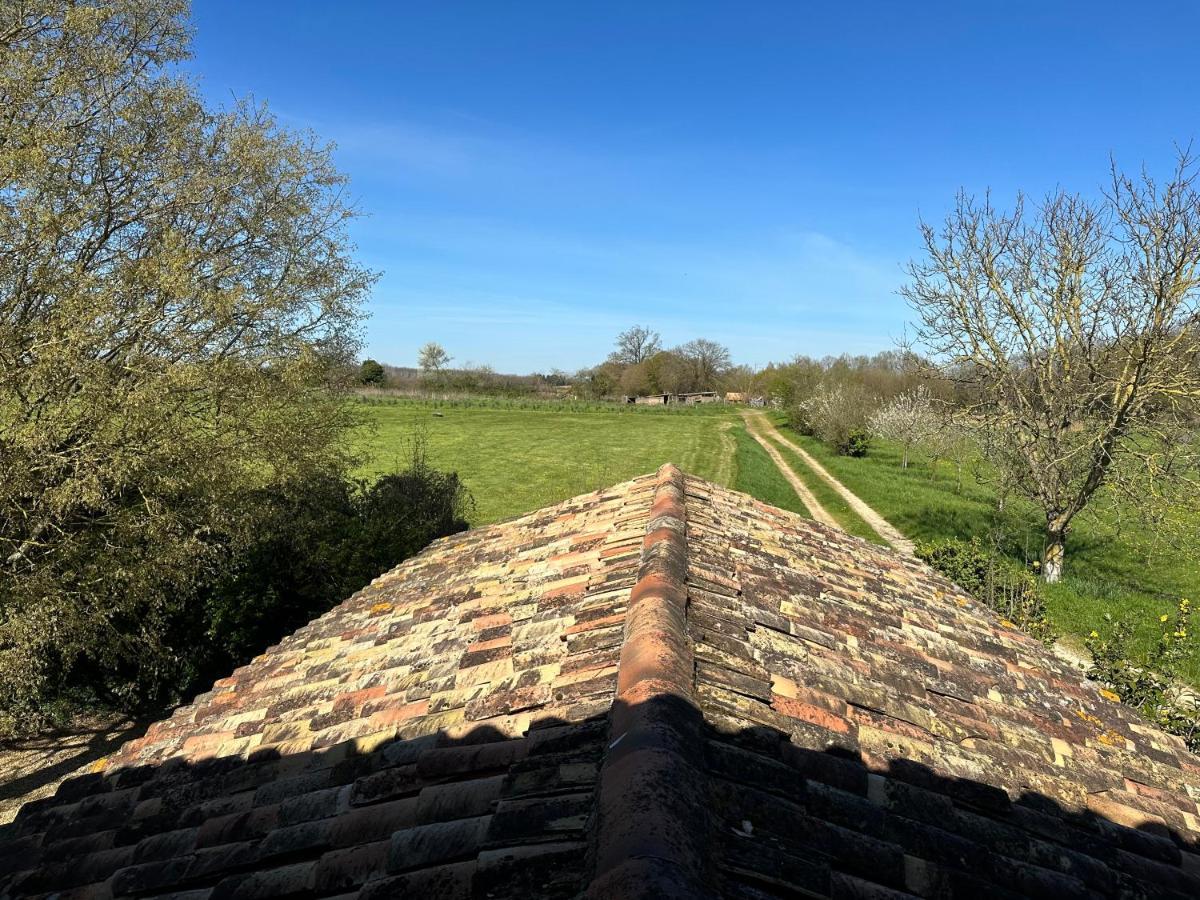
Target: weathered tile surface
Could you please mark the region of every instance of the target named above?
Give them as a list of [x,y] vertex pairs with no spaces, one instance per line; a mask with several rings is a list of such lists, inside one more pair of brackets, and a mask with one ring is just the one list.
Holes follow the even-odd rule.
[[1200,897],[1200,760],[1068,668],[1038,642],[1013,629],[922,564],[690,477],[687,481],[689,587],[688,624],[697,665],[695,692],[705,718],[711,842],[721,892],[730,896],[769,896],[784,884],[822,895],[853,897],[927,896]]
[[113,756],[103,772],[65,783],[54,798],[30,803],[0,834],[0,896],[375,897],[780,897],[1200,897],[1200,760],[919,563],[665,467],[664,471],[488,528],[442,540],[257,658]]
[[574,895],[584,875],[584,839],[615,686],[626,602],[637,573],[656,480],[649,476],[491,527],[444,539],[238,670],[108,759],[105,772],[69,783],[52,799],[30,804],[0,837],[0,896],[68,892],[73,896],[135,896],[194,891],[196,897],[369,894],[375,896],[462,896],[478,884],[488,897],[528,896],[524,883],[535,876],[545,896]]

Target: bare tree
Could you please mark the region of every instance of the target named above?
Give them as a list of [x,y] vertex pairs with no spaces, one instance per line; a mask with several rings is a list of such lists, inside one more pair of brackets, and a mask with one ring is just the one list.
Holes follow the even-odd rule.
[[971,414],[989,433],[984,443],[1016,489],[1041,507],[1044,518],[1043,574],[1048,582],[1061,578],[1067,537],[1074,519],[1100,488],[1128,470],[1157,469],[1172,432],[1200,399],[1200,207],[1193,156],[1183,152],[1169,181],[1160,185],[1148,173],[1132,179],[1113,167],[1110,186],[1098,202],[1058,191],[1036,206],[1020,198],[1011,213],[961,194],[941,230],[922,224],[926,258],[909,266],[911,281],[902,291],[919,318],[918,337],[947,371],[970,382]]
[[634,326],[617,335],[616,350],[611,354],[610,359],[623,365],[638,365],[656,354],[661,348],[659,333],[642,326]]
[[418,359],[418,365],[426,374],[435,374],[439,372],[450,362],[451,358],[445,349],[439,344],[435,342],[428,342],[419,350]]
[[729,369],[721,379],[723,387],[729,392],[742,395],[742,402],[749,402],[753,394],[760,386],[759,373],[752,367],[745,365],[739,365]]
[[934,429],[927,433],[920,443],[930,459],[931,473],[936,471],[938,461],[946,460],[955,466],[955,493],[962,493],[964,471],[971,459],[979,453],[979,444],[972,421],[964,412],[953,404],[942,401],[934,401],[933,410],[936,420]]
[[711,340],[700,338],[688,342],[675,349],[674,353],[685,361],[690,371],[692,390],[714,390],[722,375],[730,368],[731,362],[730,354],[727,348]]

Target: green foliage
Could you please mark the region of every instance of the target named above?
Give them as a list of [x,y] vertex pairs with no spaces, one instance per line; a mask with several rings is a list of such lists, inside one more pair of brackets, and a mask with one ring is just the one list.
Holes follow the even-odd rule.
[[353,418],[342,385],[355,350],[361,303],[375,276],[354,263],[347,234],[346,180],[314,137],[282,129],[264,108],[248,103],[210,109],[176,65],[188,55],[187,3],[182,0],[109,0],[101,4],[35,0],[6,6],[0,33],[0,340],[0,703],[9,719],[36,724],[49,705],[82,684],[123,704],[137,702],[148,686],[177,683],[180,665],[172,631],[197,593],[225,571],[251,537],[260,493],[315,479],[343,477],[349,465],[344,438]]
[[193,624],[203,627],[198,652],[189,656],[196,669],[189,681],[198,685],[218,676],[329,609],[402,560],[415,554],[435,538],[463,530],[474,505],[457,475],[437,471],[427,464],[422,451],[417,451],[408,469],[383,475],[373,483],[321,475],[265,490],[254,499],[260,513],[252,543],[231,565],[228,574],[201,592],[203,617]]
[[382,365],[377,361],[373,359],[366,359],[361,363],[358,378],[360,384],[372,386],[383,386],[386,382],[386,373]]
[[1056,639],[1057,635],[1048,619],[1046,605],[1038,580],[1028,571],[1018,568],[994,552],[987,550],[976,536],[967,541],[955,539],[921,543],[917,547],[917,556],[1012,624],[1049,645]]
[[1188,657],[1194,640],[1191,636],[1190,623],[1192,612],[1190,601],[1185,598],[1180,601],[1173,614],[1163,614],[1158,619],[1159,639],[1147,649],[1139,651],[1133,645],[1134,626],[1128,617],[1116,619],[1110,614],[1104,614],[1107,638],[1092,630],[1086,643],[1094,661],[1088,675],[1107,686],[1125,703],[1137,709],[1149,720],[1164,730],[1182,737],[1190,750],[1200,753],[1200,712],[1194,702],[1179,698],[1181,665]]
[[842,455],[859,458],[866,456],[870,446],[870,434],[864,429],[856,428],[849,431],[846,435],[844,442],[835,445],[835,449]]
[[370,482],[317,471],[257,489],[246,500],[250,514],[230,522],[230,531],[209,531],[197,547],[220,564],[207,580],[177,581],[136,621],[124,610],[110,611],[111,625],[102,636],[77,634],[51,626],[44,639],[25,631],[23,643],[8,643],[0,672],[0,734],[29,730],[55,718],[55,711],[76,704],[97,702],[127,710],[156,709],[190,694],[333,606],[435,538],[465,529],[472,500],[456,476],[429,468],[422,452],[415,452],[408,467]]

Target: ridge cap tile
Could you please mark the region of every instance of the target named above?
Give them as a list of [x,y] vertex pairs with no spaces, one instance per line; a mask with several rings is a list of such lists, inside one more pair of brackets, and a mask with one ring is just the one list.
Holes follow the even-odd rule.
[[992,896],[1200,897],[1200,758],[1085,679],[927,566],[667,466],[657,472],[435,543],[274,645],[117,751],[100,771],[66,781],[52,798],[30,802],[0,833],[0,897],[330,895],[521,898],[761,897],[795,893],[827,897]]

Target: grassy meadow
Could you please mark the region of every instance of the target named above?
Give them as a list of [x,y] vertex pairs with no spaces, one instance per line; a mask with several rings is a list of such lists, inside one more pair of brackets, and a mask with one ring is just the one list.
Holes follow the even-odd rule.
[[[361,404],[368,423],[358,434],[357,449],[364,459],[360,474],[371,476],[403,465],[415,436],[422,435],[431,464],[458,473],[475,498],[476,510],[471,524],[481,525],[519,515],[567,498],[656,470],[662,463],[673,462],[688,472],[724,485],[739,486],[738,445],[732,432],[740,426],[735,413],[726,408],[702,407],[669,410],[581,404],[575,406],[501,403],[442,404],[413,402]],[[792,492],[777,472],[774,479]]]

